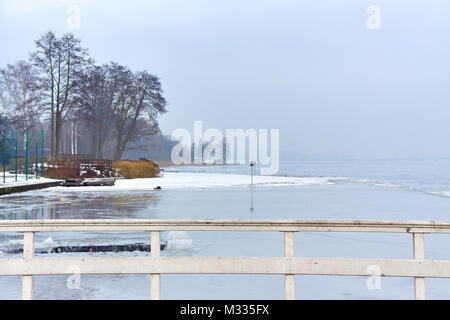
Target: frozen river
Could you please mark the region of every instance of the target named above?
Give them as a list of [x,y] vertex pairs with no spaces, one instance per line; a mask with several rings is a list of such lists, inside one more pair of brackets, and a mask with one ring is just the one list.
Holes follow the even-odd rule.
[[[166,172],[163,178],[120,182],[114,187],[65,188],[59,187],[2,197],[0,204],[0,219],[91,219],[143,218],[147,219],[206,218],[305,219],[426,220],[449,221],[450,198],[429,193],[338,178],[284,177],[256,177],[255,211],[250,211],[249,177],[233,172],[219,173]],[[284,276],[250,275],[161,275],[161,299],[284,299]],[[297,233],[295,239],[295,255],[301,257],[412,258],[412,236],[403,234]],[[34,297],[38,299],[148,299],[150,292],[150,277],[142,275],[81,275],[81,289],[68,289],[66,276],[35,276]],[[366,285],[367,277],[307,276],[296,276],[296,299],[413,299],[413,278],[381,278],[381,289],[369,290]],[[163,251],[161,255],[225,256],[283,256],[283,234],[260,232],[188,232],[193,244],[191,250]],[[151,243],[147,233],[91,233],[37,233],[35,242],[40,243],[50,236],[56,244],[92,244]],[[430,259],[450,259],[450,235],[425,235],[425,258]],[[21,295],[21,277],[0,277],[0,299],[18,299]],[[450,297],[450,280],[427,279],[427,298],[441,299]],[[0,251],[21,238],[21,234],[0,234]],[[140,256],[148,254],[144,252],[107,253],[108,256]],[[70,254],[40,254],[40,256],[66,256]],[[15,255],[0,254],[0,259]],[[162,190],[152,190],[157,185],[162,186]],[[167,239],[167,233],[162,233],[162,240]],[[106,254],[94,253],[99,256]]]

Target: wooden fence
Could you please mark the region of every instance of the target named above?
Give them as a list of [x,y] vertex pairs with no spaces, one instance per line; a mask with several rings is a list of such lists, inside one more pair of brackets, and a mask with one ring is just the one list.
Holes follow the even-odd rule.
[[[14,258],[0,259],[0,276],[22,275],[22,299],[32,299],[33,275],[63,275],[72,273],[70,266],[75,265],[79,267],[81,274],[151,274],[150,299],[160,299],[160,274],[260,274],[285,275],[285,299],[294,299],[294,275],[323,275],[368,276],[369,267],[376,266],[380,269],[380,276],[395,277],[415,277],[415,299],[425,299],[425,278],[450,278],[450,260],[425,260],[424,251],[424,234],[450,234],[450,222],[404,221],[382,221],[266,220],[126,220],[32,220],[0,221],[0,232],[24,232],[24,245],[23,258]],[[284,257],[160,257],[160,231],[268,231],[284,233]],[[405,233],[412,234],[414,259],[366,259],[344,258],[303,258],[294,256],[294,236],[295,232],[360,232]],[[145,231],[150,233],[151,257],[92,257],[70,258],[38,258],[34,256],[34,233],[39,232],[76,232],[80,231]]]

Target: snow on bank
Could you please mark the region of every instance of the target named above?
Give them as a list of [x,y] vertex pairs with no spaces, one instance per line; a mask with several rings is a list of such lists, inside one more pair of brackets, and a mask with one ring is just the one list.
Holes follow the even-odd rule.
[[[164,172],[161,177],[155,178],[127,179],[117,179],[114,186],[109,187],[105,186],[95,187],[96,186],[84,187],[55,187],[60,189],[78,191],[101,191],[132,190],[152,190],[158,186],[164,189],[195,188],[211,188],[244,187],[250,186],[251,179],[251,175],[229,174],[205,173],[173,172]],[[331,183],[332,178],[294,177],[270,176],[254,176],[254,184],[258,187],[291,186],[296,186],[315,185]]]
[[450,197],[450,191],[431,191],[427,193],[429,193],[429,194],[441,196],[448,197]]
[[6,175],[5,183],[3,183],[3,177],[0,173],[0,188],[11,187],[27,185],[40,184],[50,182],[61,181],[59,180],[52,179],[40,177],[37,179],[33,176],[30,175],[26,181],[25,176],[25,175],[18,176],[18,181],[15,181],[15,177],[12,175]]

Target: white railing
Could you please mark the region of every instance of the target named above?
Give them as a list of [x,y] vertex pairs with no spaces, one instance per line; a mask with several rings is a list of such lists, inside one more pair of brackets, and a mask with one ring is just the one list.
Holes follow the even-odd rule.
[[[424,260],[424,233],[450,233],[450,222],[404,221],[382,221],[268,220],[23,220],[11,221],[0,221],[0,232],[24,232],[23,258],[0,259],[0,276],[22,275],[22,299],[32,299],[33,275],[56,275],[71,274],[73,270],[69,266],[78,265],[81,274],[151,274],[150,299],[160,299],[160,274],[268,274],[285,276],[285,299],[294,299],[294,275],[331,275],[368,276],[367,270],[371,266],[377,266],[381,272],[380,276],[415,277],[415,299],[425,299],[425,277],[450,278],[450,261],[442,260]],[[194,231],[271,231],[284,232],[284,257],[271,257],[267,258],[247,257],[160,257],[160,232],[173,230]],[[302,258],[294,256],[294,232],[354,232],[409,233],[413,236],[414,259],[365,259],[343,258]],[[34,232],[72,232],[75,231],[146,231],[150,233],[151,257],[121,257],[41,258],[34,257]]]

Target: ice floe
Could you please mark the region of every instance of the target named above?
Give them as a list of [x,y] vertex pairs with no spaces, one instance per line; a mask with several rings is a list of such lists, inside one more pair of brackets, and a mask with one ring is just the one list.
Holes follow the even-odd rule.
[[[153,190],[159,187],[163,189],[194,188],[218,188],[241,187],[249,187],[251,183],[251,175],[233,174],[207,173],[173,172],[164,172],[161,177],[153,178],[129,179],[120,179],[116,180],[115,185],[108,187],[103,186],[97,187],[93,186],[83,187],[58,187],[66,190],[83,191],[145,190]],[[328,184],[332,184],[333,178],[321,177],[299,177],[277,176],[254,176],[253,182],[256,187],[298,186]]]

